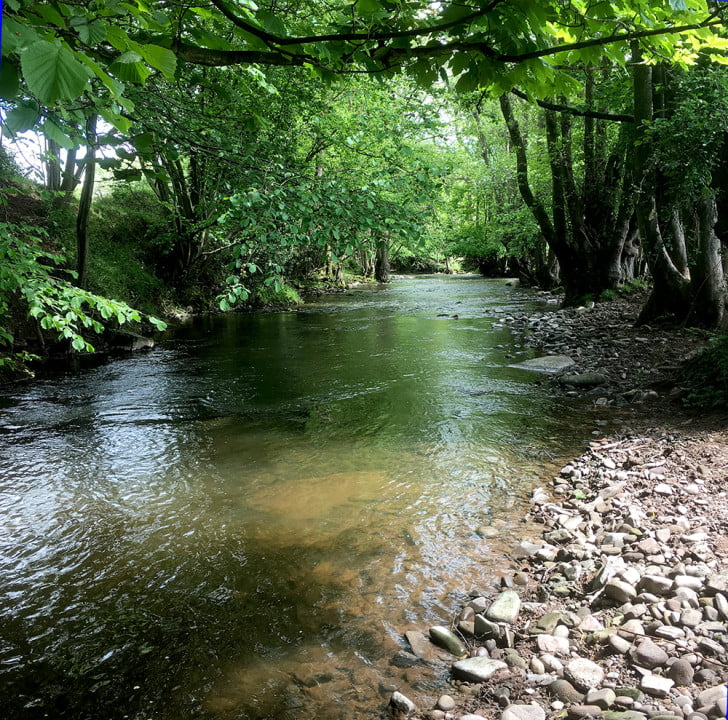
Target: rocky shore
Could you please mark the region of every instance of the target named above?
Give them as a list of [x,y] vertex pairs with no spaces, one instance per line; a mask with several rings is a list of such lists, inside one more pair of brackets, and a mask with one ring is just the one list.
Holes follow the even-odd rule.
[[[696,348],[696,336],[685,332],[663,343],[657,332],[635,348],[634,338],[654,331],[630,326],[628,302],[601,312],[559,311],[541,318],[510,319],[533,327],[532,341],[545,351],[578,356],[575,371],[604,374],[597,395],[616,405],[651,400],[650,411],[631,415],[633,428],[589,443],[587,451],[533,493],[527,527],[537,523],[543,532],[534,537],[514,537],[511,574],[501,578],[499,587],[472,597],[449,627],[415,628],[405,633],[412,662],[441,663],[443,653],[449,653],[448,687],[443,694],[411,702],[408,688],[401,687],[391,695],[387,713],[396,719],[451,720],[525,720],[603,718],[607,720],[716,720],[727,717],[728,637],[728,436],[722,419],[691,416],[666,403],[678,383],[669,380],[679,359]],[[623,315],[606,330],[598,312]],[[484,537],[503,535],[503,528],[483,526],[478,531]],[[656,381],[669,390],[665,394],[653,389]]]

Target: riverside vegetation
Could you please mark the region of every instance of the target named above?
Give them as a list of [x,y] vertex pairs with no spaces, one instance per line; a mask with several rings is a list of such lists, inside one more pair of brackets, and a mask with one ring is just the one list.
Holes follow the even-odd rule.
[[[720,247],[725,226],[727,97],[724,72],[726,5],[698,0],[661,0],[637,11],[633,2],[602,2],[593,14],[581,2],[450,2],[431,7],[366,0],[328,4],[298,2],[285,6],[212,0],[192,7],[121,3],[9,2],[4,6],[6,32],[0,86],[3,118],[5,198],[42,192],[47,212],[27,219],[11,210],[1,234],[0,317],[5,367],[20,367],[32,356],[43,356],[56,340],[76,352],[90,352],[94,334],[143,317],[132,309],[211,308],[227,311],[252,302],[296,301],[298,285],[316,274],[337,285],[347,271],[386,282],[390,269],[477,267],[486,273],[517,275],[546,289],[561,288],[566,306],[615,293],[620,286],[646,277],[651,289],[639,317],[645,323],[665,316],[689,325],[721,326],[726,298]],[[15,151],[36,168],[40,186],[24,187],[8,174]],[[34,133],[41,148],[22,144]]]

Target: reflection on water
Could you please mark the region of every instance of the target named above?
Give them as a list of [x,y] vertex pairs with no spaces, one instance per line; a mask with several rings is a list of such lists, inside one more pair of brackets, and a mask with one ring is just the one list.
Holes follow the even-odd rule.
[[45,379],[0,399],[0,679],[9,718],[322,718],[367,717],[382,705],[381,689],[406,683],[423,692],[441,682],[442,674],[428,667],[407,675],[389,663],[405,627],[448,621],[463,592],[491,581],[502,562],[503,545],[478,538],[473,530],[483,522],[504,521],[509,541],[530,489],[547,467],[549,455],[570,451],[562,419],[533,376],[508,368],[509,331],[491,329],[494,314],[526,302],[500,283],[473,278],[421,278],[320,300],[298,312],[199,320],[177,332],[152,353],[74,375]]

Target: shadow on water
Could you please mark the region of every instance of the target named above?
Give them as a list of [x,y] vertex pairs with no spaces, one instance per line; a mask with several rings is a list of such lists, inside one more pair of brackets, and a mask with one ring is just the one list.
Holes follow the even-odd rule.
[[[0,512],[0,679],[8,718],[124,718],[187,719],[367,717],[382,706],[381,688],[405,683],[416,696],[439,686],[445,665],[404,670],[389,664],[407,627],[447,622],[467,590],[486,586],[507,563],[504,555],[531,488],[551,466],[551,457],[570,453],[582,432],[580,416],[563,412],[530,374],[509,368],[508,354],[526,353],[509,331],[492,327],[497,314],[535,306],[523,294],[514,294],[501,283],[474,278],[399,279],[392,287],[323,298],[297,312],[199,319],[174,333],[149,355],[110,363],[81,374],[46,379],[0,397]],[[504,541],[480,539],[474,529],[484,523],[503,525]]]

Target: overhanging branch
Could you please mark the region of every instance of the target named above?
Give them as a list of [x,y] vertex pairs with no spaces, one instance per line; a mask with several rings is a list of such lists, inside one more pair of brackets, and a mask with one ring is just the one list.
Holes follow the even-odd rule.
[[[634,116],[626,114],[619,114],[588,110],[582,110],[566,105],[553,103],[545,100],[535,99],[536,104],[543,108],[565,114],[581,117],[620,122],[630,123],[634,123]],[[530,102],[535,101],[519,89],[513,88],[510,92],[520,98]]]

